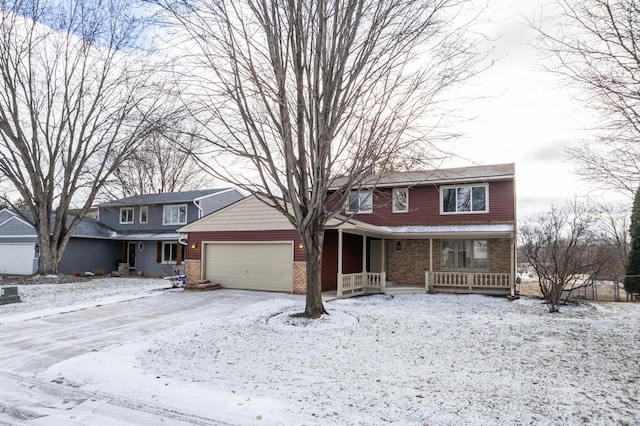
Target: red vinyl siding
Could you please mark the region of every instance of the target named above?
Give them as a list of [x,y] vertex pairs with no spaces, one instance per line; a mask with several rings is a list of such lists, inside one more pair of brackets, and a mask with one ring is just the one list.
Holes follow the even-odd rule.
[[392,213],[391,196],[392,188],[380,188],[374,194],[374,204],[373,213],[367,214],[354,214],[354,219],[380,226],[425,225],[437,225],[452,224],[510,222],[515,220],[515,189],[513,180],[489,182],[489,212],[480,214],[448,214],[444,215],[440,213],[440,198],[439,185],[409,187],[409,213]]

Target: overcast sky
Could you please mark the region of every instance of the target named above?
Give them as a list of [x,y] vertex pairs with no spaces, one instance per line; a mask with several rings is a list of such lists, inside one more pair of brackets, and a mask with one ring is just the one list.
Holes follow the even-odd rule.
[[581,104],[573,100],[570,90],[563,87],[557,76],[542,70],[542,57],[529,42],[535,33],[526,24],[526,18],[531,19],[540,15],[540,0],[500,0],[490,3],[498,9],[496,19],[500,21],[490,27],[489,36],[499,38],[495,43],[495,58],[502,58],[477,78],[473,88],[465,88],[469,93],[485,95],[489,98],[469,103],[477,118],[469,123],[462,123],[461,127],[465,133],[464,139],[455,145],[457,154],[464,156],[467,160],[456,159],[445,164],[457,166],[471,164],[516,163],[518,215],[521,219],[531,214],[549,210],[552,204],[559,204],[575,195],[585,195],[590,188],[572,173],[574,165],[565,155],[564,147],[575,144],[591,136],[583,129],[588,122],[588,113]]

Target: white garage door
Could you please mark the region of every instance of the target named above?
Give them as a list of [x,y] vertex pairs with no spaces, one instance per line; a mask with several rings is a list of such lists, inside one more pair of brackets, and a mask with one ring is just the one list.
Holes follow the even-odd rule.
[[291,242],[279,243],[244,243],[208,243],[204,245],[205,255],[205,279],[221,284],[222,287],[240,289],[292,292],[293,246]]
[[9,274],[29,275],[34,273],[33,267],[34,255],[34,243],[2,243],[0,246],[0,273]]

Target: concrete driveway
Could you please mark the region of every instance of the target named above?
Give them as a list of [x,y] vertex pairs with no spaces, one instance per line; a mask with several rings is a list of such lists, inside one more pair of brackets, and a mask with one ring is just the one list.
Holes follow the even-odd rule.
[[67,424],[90,425],[221,424],[216,421],[120,398],[116,395],[110,395],[86,392],[58,383],[43,383],[35,378],[36,374],[62,361],[110,346],[123,344],[140,337],[148,337],[155,332],[182,326],[205,317],[210,318],[276,297],[290,297],[304,301],[304,297],[277,293],[224,290],[208,292],[188,292],[180,291],[165,291],[162,295],[103,306],[16,323],[3,324],[0,329],[0,425],[52,425]]

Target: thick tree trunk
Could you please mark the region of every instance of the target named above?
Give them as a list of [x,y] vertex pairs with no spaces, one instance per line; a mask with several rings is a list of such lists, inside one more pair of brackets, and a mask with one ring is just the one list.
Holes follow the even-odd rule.
[[322,254],[324,235],[324,226],[317,224],[305,234],[302,238],[305,250],[306,262],[306,305],[304,315],[306,317],[316,319],[327,313],[323,306],[322,295]]
[[38,261],[38,269],[37,273],[40,275],[58,275],[59,251],[52,248],[51,240],[48,235],[44,236],[39,236],[40,255]]

